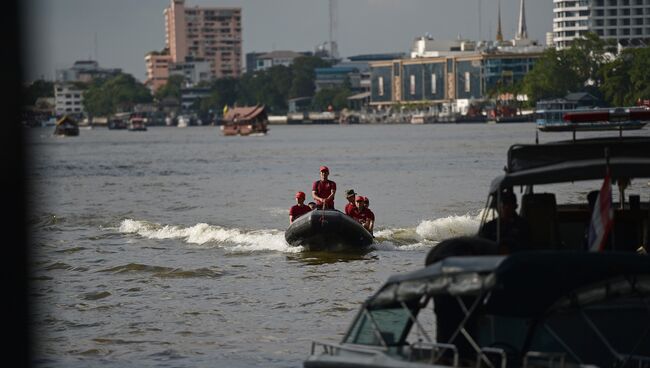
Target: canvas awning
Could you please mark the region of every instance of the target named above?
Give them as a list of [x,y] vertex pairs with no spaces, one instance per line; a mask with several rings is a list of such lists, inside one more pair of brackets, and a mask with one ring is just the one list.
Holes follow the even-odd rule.
[[[528,318],[539,315],[568,295],[599,284],[616,285],[617,279],[638,280],[635,293],[650,294],[650,257],[631,253],[616,252],[596,253],[580,251],[528,251],[515,253],[509,256],[492,256],[448,257],[425,268],[411,273],[390,277],[378,292],[366,302],[369,309],[389,308],[403,302],[409,302],[425,296],[444,295],[480,295],[486,292],[490,293],[483,304],[488,313]],[[609,290],[610,293],[623,293],[631,290]]]
[[253,120],[259,116],[266,113],[264,105],[255,105],[257,106],[245,107],[235,107],[229,108],[223,120],[227,122],[244,121],[248,121]]
[[[554,142],[545,144],[525,145],[513,145],[508,152],[508,159],[505,174],[494,179],[491,184],[490,194],[513,186],[547,184],[586,180],[603,179],[608,164],[612,178],[650,178],[650,137],[626,137],[624,138],[605,138],[570,141]],[[604,157],[607,150],[609,161]]]

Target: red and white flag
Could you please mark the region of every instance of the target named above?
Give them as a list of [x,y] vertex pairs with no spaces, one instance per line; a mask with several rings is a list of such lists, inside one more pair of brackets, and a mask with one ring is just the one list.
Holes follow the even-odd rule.
[[613,224],[612,193],[610,173],[609,174],[609,167],[606,172],[605,178],[594,206],[592,214],[588,237],[589,251],[602,251],[604,247]]

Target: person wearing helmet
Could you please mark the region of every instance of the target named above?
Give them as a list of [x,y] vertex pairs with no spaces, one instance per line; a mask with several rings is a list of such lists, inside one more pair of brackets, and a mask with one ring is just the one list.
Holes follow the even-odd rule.
[[300,191],[295,194],[295,197],[297,204],[291,207],[289,211],[289,218],[290,224],[298,218],[303,215],[311,211],[310,207],[304,204],[305,198],[305,193]]
[[373,212],[367,207],[366,203],[369,202],[366,197],[360,196],[356,196],[356,203],[358,211],[355,219],[360,223],[372,234],[374,229],[375,217]]
[[320,166],[320,175],[321,179],[314,182],[312,186],[312,195],[316,203],[317,209],[334,209],[334,198],[336,191],[336,183],[328,179],[329,174],[329,170],[327,166]]

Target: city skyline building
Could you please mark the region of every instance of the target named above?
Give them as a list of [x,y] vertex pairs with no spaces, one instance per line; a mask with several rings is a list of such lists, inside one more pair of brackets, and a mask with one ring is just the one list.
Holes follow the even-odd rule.
[[650,0],[553,0],[554,5],[553,14],[553,43],[556,48],[560,49],[568,47],[574,39],[584,36],[588,32],[592,32],[603,39],[616,41],[622,47],[650,45]]
[[210,63],[211,74],[213,78],[232,77],[239,77],[242,72],[242,43],[241,8],[235,7],[202,7],[196,6],[190,7],[185,5],[185,0],[170,0],[170,6],[165,9],[163,13],[165,18],[165,46],[169,53],[171,63],[179,64],[191,61],[203,60]]
[[165,49],[160,52],[153,51],[146,54],[145,59],[147,79],[146,78],[145,84],[153,93],[166,84],[169,76],[169,65],[171,62],[171,56],[168,49]]

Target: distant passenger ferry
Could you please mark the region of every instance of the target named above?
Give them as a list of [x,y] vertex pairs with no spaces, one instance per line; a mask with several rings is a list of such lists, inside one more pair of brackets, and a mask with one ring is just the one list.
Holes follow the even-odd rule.
[[619,130],[629,130],[640,129],[644,127],[650,119],[650,109],[643,107],[592,108],[578,107],[575,102],[560,99],[558,100],[545,100],[537,102],[536,111],[536,123],[539,130],[545,132],[578,131]]

